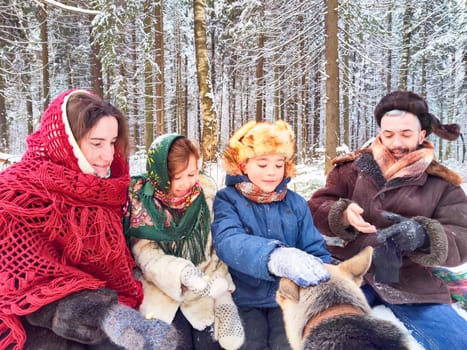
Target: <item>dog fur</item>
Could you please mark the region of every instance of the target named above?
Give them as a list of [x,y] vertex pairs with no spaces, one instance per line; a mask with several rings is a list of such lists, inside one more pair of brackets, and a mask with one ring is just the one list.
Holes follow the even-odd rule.
[[363,277],[371,265],[372,247],[367,247],[355,256],[337,265],[325,265],[332,275],[329,281],[313,287],[301,288],[288,279],[282,278],[275,298],[282,309],[287,336],[293,350],[365,350],[408,349],[407,341],[401,331],[391,322],[370,316],[370,308],[360,287]]

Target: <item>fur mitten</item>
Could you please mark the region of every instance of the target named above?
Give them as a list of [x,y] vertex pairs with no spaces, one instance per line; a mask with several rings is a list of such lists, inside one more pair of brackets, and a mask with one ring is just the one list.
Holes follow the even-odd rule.
[[103,342],[107,337],[101,329],[100,324],[102,317],[110,307],[118,302],[117,293],[109,289],[104,288],[96,290],[84,290],[69,295],[55,302],[49,304],[31,314],[26,316],[26,320],[31,324],[37,326],[51,329],[54,333],[61,337],[85,344],[97,344]]
[[128,350],[175,349],[178,342],[178,338],[177,331],[170,325],[159,320],[155,319],[150,320],[146,319],[137,311],[124,305],[116,304],[107,311],[102,322],[102,329],[114,343]]
[[235,350],[240,348],[244,341],[245,336],[243,326],[238,311],[237,307],[234,302],[230,293],[226,292],[215,299],[215,322],[214,324],[215,338],[224,349],[229,350]]

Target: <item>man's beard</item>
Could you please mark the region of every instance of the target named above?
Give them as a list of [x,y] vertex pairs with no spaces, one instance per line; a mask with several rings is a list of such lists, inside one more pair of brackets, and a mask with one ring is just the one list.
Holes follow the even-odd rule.
[[399,148],[394,148],[390,149],[390,151],[394,158],[398,160],[400,159],[412,151],[408,148],[404,147],[397,147]]

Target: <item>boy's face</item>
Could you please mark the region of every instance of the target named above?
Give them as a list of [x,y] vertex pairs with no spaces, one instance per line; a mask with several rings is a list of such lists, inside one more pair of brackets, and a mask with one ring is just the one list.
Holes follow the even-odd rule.
[[283,156],[271,154],[273,155],[264,155],[248,159],[241,167],[245,175],[247,175],[250,181],[265,192],[272,192],[280,184],[284,177],[285,169],[285,157]]

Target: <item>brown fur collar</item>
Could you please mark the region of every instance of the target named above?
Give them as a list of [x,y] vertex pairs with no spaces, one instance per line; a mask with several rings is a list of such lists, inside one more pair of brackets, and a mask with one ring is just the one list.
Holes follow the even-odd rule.
[[[433,160],[430,164],[426,170],[426,173],[435,176],[442,178],[452,184],[459,187],[463,182],[461,176],[452,170],[443,165],[436,160]],[[330,162],[334,165],[341,164],[354,161],[362,155],[366,153],[370,153],[372,152],[371,148],[364,148],[335,158]]]

